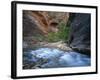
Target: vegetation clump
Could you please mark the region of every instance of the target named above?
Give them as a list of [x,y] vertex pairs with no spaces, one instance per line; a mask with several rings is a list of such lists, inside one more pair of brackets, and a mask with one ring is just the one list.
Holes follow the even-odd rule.
[[47,40],[45,41],[51,42],[64,41],[64,42],[68,39],[69,31],[69,26],[68,26],[62,22],[60,23],[59,24],[59,28],[58,26],[59,31],[57,32],[52,32],[48,33],[48,34],[45,39]]

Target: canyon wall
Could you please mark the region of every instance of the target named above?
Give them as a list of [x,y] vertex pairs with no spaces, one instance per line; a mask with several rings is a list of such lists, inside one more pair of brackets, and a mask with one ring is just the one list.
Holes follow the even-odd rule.
[[[91,32],[91,18],[90,14],[76,13],[78,14],[70,14],[73,15],[73,16],[70,17],[71,22],[70,23],[70,30],[69,41],[69,45],[72,49],[80,52],[83,53],[90,55],[90,50],[91,52],[90,48],[91,44],[91,34],[90,36]],[[74,18],[72,20],[71,18],[71,17]]]
[[[69,14],[70,13],[61,12],[57,12],[41,11],[37,11],[23,10],[23,48],[32,48],[33,50],[33,47],[39,46],[41,46],[37,44],[41,44],[38,42],[45,42],[45,37],[47,37],[50,32],[53,33],[51,32],[57,33],[59,29],[59,24],[61,23],[66,24],[68,22]],[[54,38],[51,36],[50,36],[50,37]]]
[[37,33],[40,34],[38,33],[46,35],[47,34],[50,32],[57,32],[58,30],[58,26],[60,22],[62,22],[66,24],[68,20],[69,16],[69,13],[61,12],[54,12],[40,11],[26,11],[28,10],[25,11],[24,9],[23,14],[23,32],[24,36],[31,36]]
[[82,13],[70,13],[60,12],[56,12],[40,11],[30,11],[24,10],[23,13],[23,30],[24,42],[25,40],[25,39],[27,36],[29,40],[25,42],[28,42],[33,46],[37,41],[37,38],[35,41],[35,38],[30,39],[29,37],[37,36],[38,35],[42,35],[46,36],[49,32],[57,32],[58,30],[59,23],[63,22],[65,24],[70,26],[70,32],[68,41],[67,39],[68,43],[68,44],[73,50],[90,55],[91,39],[91,31],[90,33],[91,27],[90,28],[91,24],[91,18],[90,14]]

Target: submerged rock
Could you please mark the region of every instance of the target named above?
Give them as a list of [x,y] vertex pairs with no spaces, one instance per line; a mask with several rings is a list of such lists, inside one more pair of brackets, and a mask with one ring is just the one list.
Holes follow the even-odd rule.
[[[54,48],[40,48],[36,50],[32,50],[26,53],[27,54],[26,56],[24,52],[24,60],[25,58],[24,62],[23,60],[24,64],[23,63],[24,67],[22,68],[27,69],[31,69],[35,68],[33,69],[38,68],[55,68],[59,67],[57,68],[64,67],[73,67],[86,66],[90,66],[90,57],[89,57],[86,55],[80,53],[74,52],[71,51],[67,52]],[[25,62],[27,62],[27,66],[25,63]]]

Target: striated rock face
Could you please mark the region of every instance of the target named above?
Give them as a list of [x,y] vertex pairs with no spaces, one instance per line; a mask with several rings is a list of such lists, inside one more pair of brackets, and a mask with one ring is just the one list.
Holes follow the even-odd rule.
[[72,14],[70,15],[74,15],[74,19],[72,20],[70,29],[71,31],[70,30],[69,40],[69,44],[71,48],[77,51],[85,53],[88,53],[89,56],[90,54],[89,55],[90,51],[91,42],[90,44],[91,40],[91,34],[90,36],[91,32],[90,33],[91,27],[90,29],[91,25],[91,19],[90,14],[76,13],[78,14]]
[[41,31],[37,28],[37,24],[33,21],[35,21],[35,19],[33,19],[31,15],[30,15],[28,11],[23,11],[23,34],[24,38],[26,36],[32,36],[33,34],[33,37],[36,33],[41,34]]
[[45,35],[49,33],[47,32],[57,32],[58,30],[58,26],[60,22],[64,22],[66,25],[66,21],[67,22],[69,17],[69,13],[66,13],[62,12],[64,13],[60,12],[53,12],[39,11],[32,11],[24,10],[23,13],[23,32],[24,36],[29,36],[33,35],[37,33],[40,34],[38,33],[43,34]]

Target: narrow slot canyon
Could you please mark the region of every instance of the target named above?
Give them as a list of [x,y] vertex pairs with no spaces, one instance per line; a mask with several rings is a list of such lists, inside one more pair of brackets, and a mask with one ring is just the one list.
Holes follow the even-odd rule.
[[47,68],[53,68],[72,67],[79,67],[90,66],[91,64],[91,31],[90,33],[91,27],[91,18],[90,14],[84,13],[78,13],[60,12],[41,11],[37,11],[23,10],[23,69],[28,69]]

